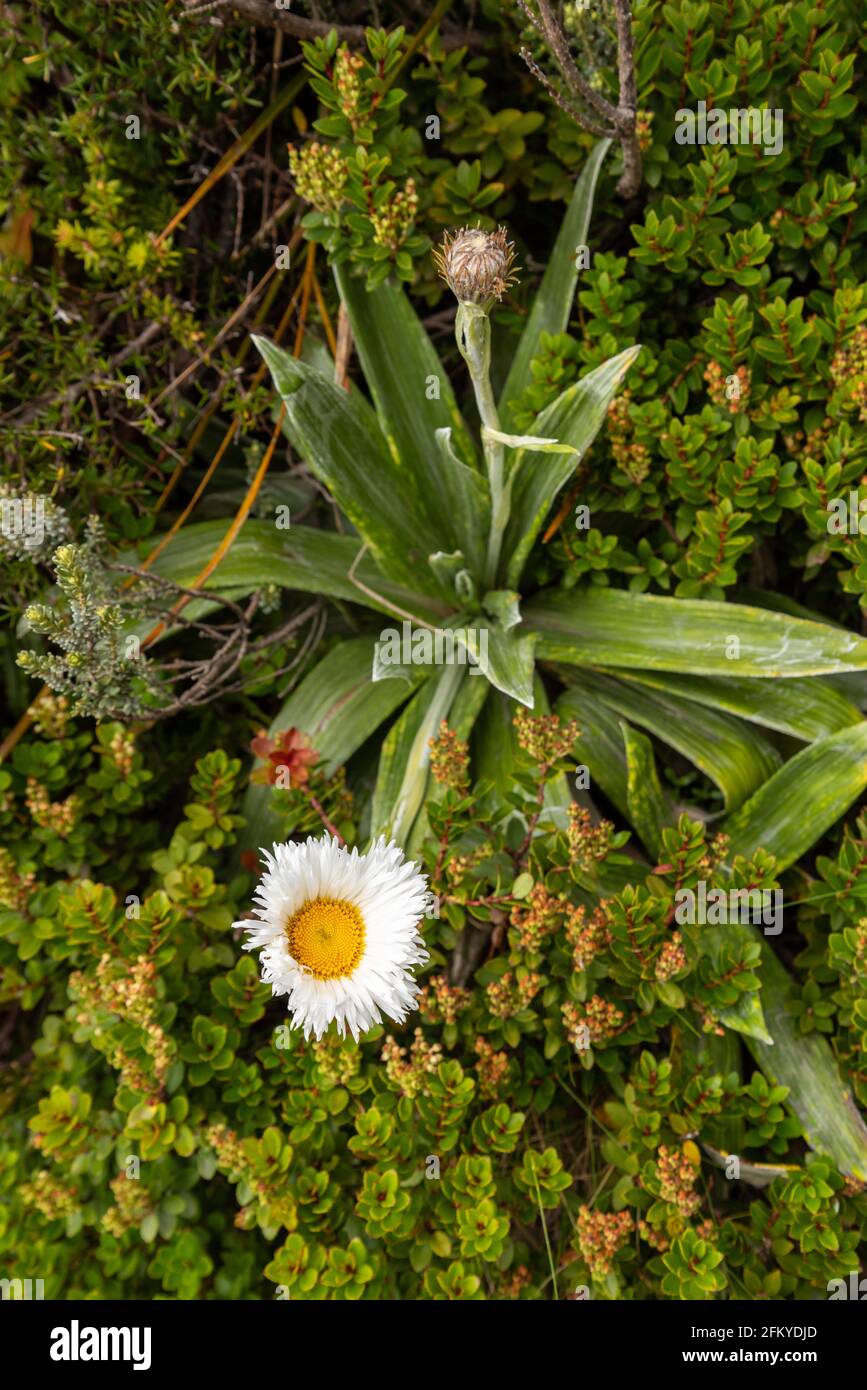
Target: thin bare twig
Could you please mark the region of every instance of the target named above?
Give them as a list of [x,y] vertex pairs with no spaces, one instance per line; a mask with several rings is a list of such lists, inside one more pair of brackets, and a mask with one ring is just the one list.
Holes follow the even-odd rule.
[[318,599],[295,614],[277,629],[251,640],[251,626],[259,605],[259,594],[254,594],[244,607],[227,596],[193,589],[143,569],[112,562],[106,569],[142,581],[146,588],[145,612],[163,613],[179,595],[196,600],[214,601],[229,610],[230,620],[216,623],[186,617],[180,610],[171,612],[169,620],[171,624],[213,644],[213,652],[198,659],[182,657],[154,663],[155,673],[164,692],[183,681],[183,689],[158,708],[143,704],[138,715],[150,723],[241,691],[257,679],[255,672],[243,674],[240,669],[245,658],[257,656],[285,642],[304,626],[309,625],[307,635],[291,661],[269,675],[272,680],[289,674],[299,666],[323,634],[326,606]]
[[584,129],[598,138],[614,138],[615,132],[596,125],[568,98],[562,93],[540,68],[526,48],[522,48],[519,53],[529,69],[559,107],[572,119]]
[[582,128],[598,138],[618,139],[623,154],[623,171],[617,186],[618,193],[625,198],[635,197],[640,187],[642,178],[642,161],[636,130],[637,102],[631,8],[630,0],[612,0],[615,13],[618,49],[618,104],[614,105],[593,88],[580,73],[570,50],[566,37],[554,16],[549,0],[535,0],[536,10],[532,8],[533,0],[518,0],[521,9],[548,47],[566,86],[568,94],[544,73],[527,48],[521,48],[520,55],[530,71],[557,104]]
[[203,365],[210,365],[213,354],[236,324],[243,318],[250,306],[276,270],[276,265],[271,265],[256,285],[252,288],[212,340],[207,350],[191,362],[170,382],[159,393],[150,403],[154,409],[191,375]]
[[[366,26],[362,24],[336,24],[328,21],[308,18],[292,13],[289,8],[278,8],[273,0],[212,0],[206,4],[192,0],[186,18],[225,9],[242,21],[264,27],[276,28],[296,38],[309,41],[336,31],[339,39],[351,45],[361,45],[365,43]],[[474,31],[445,24],[442,34],[443,49],[449,51],[461,47],[480,48],[484,43],[484,35]]]
[[[613,124],[616,116],[616,108],[588,83],[581,75],[574,61],[565,36],[556,21],[547,0],[535,0],[538,6],[541,23],[541,31],[564,78],[573,92],[577,92],[598,114]],[[527,4],[520,0],[522,9],[527,13]]]
[[374,599],[378,604],[421,627],[435,633],[443,631],[420,617],[392,602],[383,595],[365,584],[357,577],[356,570],[369,548],[369,542],[364,542],[359,549],[347,574],[347,580],[367,596]]
[[[1,418],[10,420],[17,415],[17,424],[22,425],[37,417],[49,405],[59,403],[67,407],[71,405],[83,394],[89,390],[94,381],[92,377],[75,383],[58,396],[47,395],[39,398],[27,405],[18,407]],[[109,371],[123,364],[142,350],[157,336],[163,332],[163,325],[158,322],[150,322],[137,336],[108,360],[107,369]]]

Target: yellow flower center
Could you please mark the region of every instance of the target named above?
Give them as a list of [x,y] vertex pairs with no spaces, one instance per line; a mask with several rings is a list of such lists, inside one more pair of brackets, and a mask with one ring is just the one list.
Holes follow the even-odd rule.
[[365,928],[362,916],[355,904],[332,898],[318,898],[308,902],[289,919],[285,928],[291,956],[319,979],[333,979],[351,975],[362,958],[365,938]]

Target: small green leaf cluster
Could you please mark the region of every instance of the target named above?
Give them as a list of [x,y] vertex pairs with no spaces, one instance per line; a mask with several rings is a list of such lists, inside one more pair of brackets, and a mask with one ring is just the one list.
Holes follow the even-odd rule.
[[[715,874],[723,847],[686,816],[664,832],[661,863],[642,877],[613,826],[552,814],[549,800],[563,772],[562,729],[523,720],[514,753],[514,792],[493,810],[488,782],[449,787],[431,807],[426,858],[441,912],[423,923],[431,958],[423,973],[419,1012],[403,1027],[377,1026],[357,1045],[334,1034],[304,1042],[228,930],[249,892],[249,874],[229,873],[238,832],[239,762],[217,748],[199,759],[168,847],[130,860],[114,884],[83,880],[60,863],[2,924],[0,979],[3,1004],[16,1010],[14,1066],[4,1067],[0,1151],[3,1245],[13,1266],[38,1264],[53,1297],[539,1299],[587,1285],[593,1298],[815,1297],[857,1265],[867,1214],[861,1186],[806,1148],[787,1090],[745,1066],[730,1028],[761,1028],[762,988],[747,941],[717,951],[701,939],[727,929],[674,924],[675,888]],[[855,892],[847,837],[840,865],[823,860],[823,872]],[[773,885],[772,865],[760,858],[737,866],[740,877]],[[35,858],[41,846],[25,834],[13,846]],[[834,937],[830,958],[841,961],[850,944]],[[40,740],[27,739],[17,755],[27,764]],[[127,810],[130,830],[143,813]]]

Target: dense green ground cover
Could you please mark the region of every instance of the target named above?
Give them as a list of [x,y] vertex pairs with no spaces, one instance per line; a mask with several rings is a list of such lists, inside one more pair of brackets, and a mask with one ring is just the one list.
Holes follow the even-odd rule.
[[[858,527],[867,419],[863,35],[858,4],[635,3],[633,25],[642,185],[624,199],[619,142],[606,150],[547,94],[518,52],[555,77],[549,50],[516,5],[437,5],[379,5],[376,34],[362,5],[301,7],[299,33],[252,24],[242,5],[202,13],[181,4],[9,3],[0,89],[0,306],[0,440],[3,498],[41,507],[38,545],[4,521],[0,552],[5,719],[0,781],[0,1263],[58,1298],[568,1298],[822,1298],[861,1263],[867,1210],[867,823],[859,816],[867,774],[864,539]],[[259,846],[327,826],[361,848],[375,832],[397,838],[425,869],[435,895],[419,1013],[362,1039],[301,1040],[231,926],[250,909]],[[491,377],[504,437],[552,438],[579,456],[481,436],[472,377],[453,334],[455,305],[430,256],[444,228],[506,226],[521,270],[491,317]],[[422,622],[484,626],[492,641],[484,679],[412,666],[397,680],[371,680],[382,629],[403,622],[396,608]],[[679,896],[703,882],[783,894],[780,934],[683,921]],[[677,143],[678,112],[699,104],[781,112],[783,146]],[[614,11],[562,6],[564,31],[592,90],[617,100]],[[490,567],[487,473],[498,446],[516,466],[511,516]],[[290,779],[269,782],[262,730]]]

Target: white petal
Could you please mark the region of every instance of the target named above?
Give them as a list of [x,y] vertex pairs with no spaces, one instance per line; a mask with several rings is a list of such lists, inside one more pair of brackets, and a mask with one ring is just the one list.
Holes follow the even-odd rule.
[[[260,951],[261,976],[276,995],[286,993],[293,1025],[320,1039],[333,1020],[342,1036],[349,1030],[357,1043],[361,1034],[380,1022],[383,1014],[399,1022],[414,1008],[419,988],[409,968],[429,958],[417,925],[432,903],[426,880],[414,863],[405,860],[401,848],[380,838],[366,855],[342,846],[328,834],[319,838],[273,846],[273,852],[262,850],[266,868],[254,893],[254,919],[235,923],[248,933],[244,949]],[[365,927],[364,951],[352,974],[338,979],[319,980],[290,956],[285,926],[307,901],[326,896],[354,904],[362,915]]]

